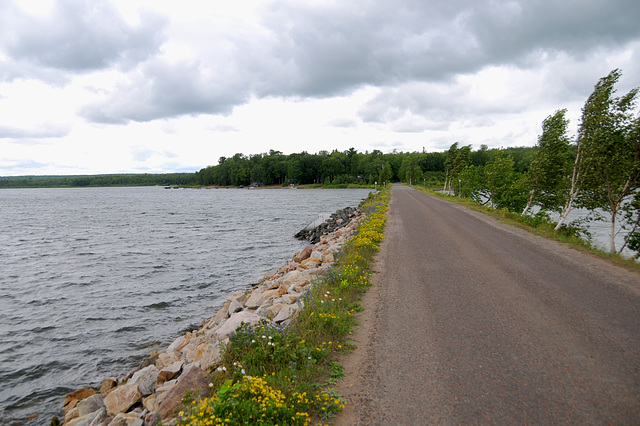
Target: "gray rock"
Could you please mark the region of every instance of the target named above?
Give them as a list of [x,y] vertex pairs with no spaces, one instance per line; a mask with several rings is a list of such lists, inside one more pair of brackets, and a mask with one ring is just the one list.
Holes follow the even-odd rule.
[[99,410],[93,419],[89,426],[101,426],[107,418],[108,416],[107,411],[105,407],[104,407]]
[[81,416],[70,421],[65,426],[92,426],[101,424],[107,417],[107,413],[105,408],[101,408],[100,410]]
[[310,258],[312,260],[316,262],[317,263],[322,263],[323,259],[323,253],[318,250],[314,250],[311,255]]
[[73,408],[68,410],[65,414],[64,419],[64,424],[68,424],[74,419],[78,418],[79,416],[79,411],[77,406]]
[[271,307],[263,305],[262,305],[254,312],[255,314],[260,316],[261,317],[266,318],[268,314],[268,309]]
[[77,404],[79,417],[81,417],[91,413],[93,413],[105,407],[104,401],[102,395],[98,394],[89,397],[81,401]]
[[186,339],[184,336],[180,336],[175,340],[174,341],[167,349],[168,352],[179,351],[186,343]]
[[207,367],[217,367],[221,361],[222,355],[220,347],[220,343],[217,341],[213,341],[215,342],[210,343],[205,351],[203,356],[200,362],[200,366],[202,370],[206,371]]
[[108,426],[144,426],[144,421],[137,415],[133,413],[119,413],[109,424]]
[[220,327],[215,331],[215,335],[221,340],[225,338],[232,333],[244,322],[255,324],[261,320],[262,318],[254,313],[246,311],[242,311],[237,313],[233,315]]
[[244,309],[243,305],[237,300],[235,299],[233,299],[230,304],[228,311],[230,315],[231,315]]
[[159,371],[155,365],[151,365],[138,371],[134,374],[129,383],[134,383],[138,385],[142,396],[146,396],[150,395],[154,392],[156,385]]
[[177,379],[173,379],[164,383],[156,389],[157,401],[155,402],[159,405],[162,401],[162,398],[176,385],[177,381]]
[[260,288],[256,288],[252,293],[248,300],[246,301],[245,306],[249,309],[255,309],[259,307],[264,301],[265,299],[263,293],[264,293],[264,289]]
[[159,353],[158,360],[158,367],[159,367],[163,368],[172,364],[180,360],[180,354],[174,351],[165,350],[165,351]]
[[300,308],[296,305],[287,305],[281,309],[276,316],[273,321],[277,324],[281,323],[286,320],[293,316],[297,311]]
[[153,412],[157,411],[158,406],[157,402],[157,398],[158,398],[157,394],[153,394],[143,399],[143,405],[145,408],[147,412]]
[[181,361],[177,361],[162,369],[159,373],[156,380],[156,385],[160,385],[174,378],[179,374],[185,362]]

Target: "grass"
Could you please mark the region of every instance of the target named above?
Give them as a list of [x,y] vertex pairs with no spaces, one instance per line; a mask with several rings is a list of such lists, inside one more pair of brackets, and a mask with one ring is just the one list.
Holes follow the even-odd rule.
[[336,361],[339,354],[352,350],[353,346],[348,343],[348,337],[356,323],[354,313],[362,309],[359,303],[361,296],[371,284],[370,277],[372,273],[370,265],[383,237],[389,194],[387,190],[375,195],[370,195],[360,207],[367,212],[367,217],[339,254],[328,276],[315,282],[311,290],[304,299],[304,305],[290,326],[282,328],[265,321],[253,326],[244,324],[231,335],[220,366],[210,373],[209,392],[205,395],[187,397],[179,419],[179,425],[237,425],[241,424],[264,425],[307,425],[324,421],[336,415],[345,406],[345,401],[331,387],[344,373],[342,366]]
[[526,231],[543,237],[549,239],[561,242],[581,252],[593,254],[600,258],[608,260],[614,264],[636,272],[640,272],[640,264],[633,259],[627,258],[619,254],[612,254],[603,251],[594,246],[580,236],[580,230],[576,228],[564,227],[557,231],[554,229],[555,223],[543,217],[537,216],[523,216],[517,213],[511,212],[482,205],[468,198],[460,198],[445,194],[433,189],[425,189],[416,185],[416,189],[426,193],[457,204],[462,205],[469,209],[492,217],[503,223],[515,226]]

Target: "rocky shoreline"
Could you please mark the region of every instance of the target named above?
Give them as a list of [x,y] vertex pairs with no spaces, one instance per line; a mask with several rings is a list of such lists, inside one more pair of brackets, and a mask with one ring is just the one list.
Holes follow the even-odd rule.
[[100,390],[82,388],[68,394],[64,402],[64,426],[136,426],[151,425],[160,420],[166,425],[175,425],[177,412],[182,408],[182,400],[188,390],[204,390],[208,385],[207,372],[218,367],[222,358],[221,347],[228,342],[228,336],[244,322],[254,324],[264,319],[281,326],[288,326],[303,305],[303,298],[310,290],[315,280],[327,274],[334,261],[334,257],[365,217],[361,210],[349,207],[338,211],[320,225],[306,228],[294,236],[300,239],[308,239],[313,246],[307,246],[280,269],[267,272],[263,280],[248,291],[237,291],[228,297],[224,306],[212,317],[204,321],[199,329],[185,333],[163,350],[155,352],[137,368],[126,374],[123,378],[111,377],[103,379]]

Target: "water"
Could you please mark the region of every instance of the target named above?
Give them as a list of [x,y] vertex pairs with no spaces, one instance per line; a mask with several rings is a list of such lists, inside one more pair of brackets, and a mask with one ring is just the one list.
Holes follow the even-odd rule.
[[[369,190],[169,190],[153,188],[7,189],[0,192],[0,424],[47,424],[53,415],[59,415],[65,394],[80,387],[99,387],[101,380],[109,376],[121,377],[157,349],[165,348],[182,332],[199,327],[202,320],[215,314],[230,293],[259,281],[265,272],[285,264],[305,243],[294,239],[292,235],[323,213],[358,204]],[[31,414],[40,414],[33,421],[24,421]]]

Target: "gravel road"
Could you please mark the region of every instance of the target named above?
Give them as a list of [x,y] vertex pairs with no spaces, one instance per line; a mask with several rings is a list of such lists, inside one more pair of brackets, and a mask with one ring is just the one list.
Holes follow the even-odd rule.
[[640,275],[591,256],[500,223],[491,218],[404,186],[394,185],[385,237],[375,263],[374,285],[364,296],[359,328],[352,338],[358,348],[342,360],[348,376],[339,382],[338,389],[350,402],[334,423],[338,425],[510,424],[640,424]]

